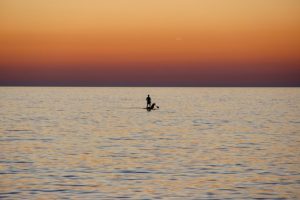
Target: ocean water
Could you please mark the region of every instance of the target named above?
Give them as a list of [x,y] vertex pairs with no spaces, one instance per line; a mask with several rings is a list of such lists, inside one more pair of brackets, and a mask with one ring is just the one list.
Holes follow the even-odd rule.
[[[130,88],[64,87],[0,87],[0,198],[7,199],[187,199],[300,199],[300,88]],[[147,94],[151,95],[153,101],[159,105],[160,109],[149,112],[143,108],[147,105],[145,99]]]

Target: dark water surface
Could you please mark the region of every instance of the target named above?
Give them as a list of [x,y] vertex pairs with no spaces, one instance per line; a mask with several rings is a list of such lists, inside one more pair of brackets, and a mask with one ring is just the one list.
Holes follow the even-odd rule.
[[[300,199],[300,88],[78,88],[0,87],[0,198],[15,199],[114,199],[118,198],[141,199]],[[148,92],[159,106],[159,110],[148,112],[143,108],[146,104],[145,98]]]

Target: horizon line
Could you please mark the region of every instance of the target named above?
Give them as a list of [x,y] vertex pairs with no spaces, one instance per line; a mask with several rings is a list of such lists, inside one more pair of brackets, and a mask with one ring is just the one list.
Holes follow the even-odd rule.
[[300,85],[0,85],[0,87],[113,87],[134,87],[138,88],[145,87],[156,87],[179,88],[194,88],[199,87],[213,88],[230,87],[235,88],[233,87],[240,88],[248,88],[252,87],[261,88],[295,88],[300,87]]

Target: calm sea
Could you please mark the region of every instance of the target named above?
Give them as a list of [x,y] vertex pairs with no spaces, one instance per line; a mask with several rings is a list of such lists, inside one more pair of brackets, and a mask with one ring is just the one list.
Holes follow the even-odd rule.
[[[300,88],[111,88],[59,87],[0,87],[0,198],[17,199],[113,199],[121,198],[141,199],[300,199]],[[150,112],[145,111],[147,93],[151,95],[153,101],[161,108]]]

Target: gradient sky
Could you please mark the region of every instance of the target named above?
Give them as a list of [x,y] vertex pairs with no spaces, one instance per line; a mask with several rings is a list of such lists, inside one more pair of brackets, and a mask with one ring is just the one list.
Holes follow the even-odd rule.
[[300,0],[155,0],[149,1],[141,0],[9,0],[0,0],[0,85],[33,85],[132,86],[300,86]]

